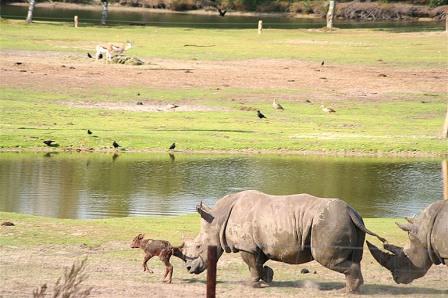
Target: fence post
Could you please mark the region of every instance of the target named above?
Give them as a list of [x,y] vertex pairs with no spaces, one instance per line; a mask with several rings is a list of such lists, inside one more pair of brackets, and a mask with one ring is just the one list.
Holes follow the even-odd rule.
[[[442,133],[442,138],[448,138],[448,104],[447,106],[446,114],[445,116],[445,120]],[[447,18],[448,20],[448,17]]]
[[217,246],[208,246],[208,256],[207,277],[207,288],[206,297],[209,298],[215,298],[216,296],[216,280],[217,252]]
[[445,19],[446,31],[448,34],[448,14],[446,14]]
[[74,27],[77,28],[78,28],[79,24],[79,20],[78,16],[74,16]]
[[264,21],[260,20],[258,22],[258,34],[261,34],[263,29],[263,22]]
[[443,198],[446,200],[448,200],[448,160],[443,160],[442,163],[442,174],[443,192]]

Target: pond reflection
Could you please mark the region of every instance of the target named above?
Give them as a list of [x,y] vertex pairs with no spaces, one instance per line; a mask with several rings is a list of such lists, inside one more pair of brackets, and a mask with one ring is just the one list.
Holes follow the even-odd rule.
[[1,153],[0,158],[0,210],[64,218],[94,218],[143,215],[174,215],[194,212],[195,205],[202,200],[211,205],[218,199],[228,193],[248,189],[255,189],[272,194],[309,193],[318,196],[342,198],[366,217],[394,217],[414,214],[430,203],[442,197],[442,188],[440,162],[436,160],[414,160],[359,158],[336,158],[288,156],[210,155],[170,154],[71,154]]

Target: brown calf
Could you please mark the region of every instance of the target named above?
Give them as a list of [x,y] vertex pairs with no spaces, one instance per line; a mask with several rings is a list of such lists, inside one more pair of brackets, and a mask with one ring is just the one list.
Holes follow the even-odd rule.
[[173,267],[170,262],[170,259],[172,255],[180,258],[185,261],[184,257],[181,251],[182,246],[180,247],[173,247],[168,241],[162,240],[144,239],[144,234],[138,234],[133,240],[131,244],[131,248],[142,248],[145,253],[143,264],[144,271],[148,271],[149,273],[153,273],[153,271],[147,267],[147,262],[154,256],[159,256],[160,260],[164,263],[166,267],[164,277],[162,281],[165,282],[171,283],[173,271]]

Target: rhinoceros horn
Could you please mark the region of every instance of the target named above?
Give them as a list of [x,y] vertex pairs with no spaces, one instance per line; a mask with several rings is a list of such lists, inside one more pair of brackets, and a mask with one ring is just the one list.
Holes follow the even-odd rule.
[[396,258],[396,256],[386,252],[384,252],[368,241],[366,241],[368,248],[375,260],[390,271],[394,271],[394,260],[392,259]]
[[196,207],[197,212],[201,215],[201,217],[209,223],[210,223],[213,221],[214,217],[212,210],[201,201]]

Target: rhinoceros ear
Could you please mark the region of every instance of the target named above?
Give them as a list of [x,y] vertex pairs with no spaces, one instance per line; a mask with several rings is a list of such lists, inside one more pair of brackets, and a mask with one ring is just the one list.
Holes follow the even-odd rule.
[[408,223],[413,224],[415,223],[415,219],[414,218],[406,217],[405,218]]
[[197,212],[201,215],[201,217],[209,223],[213,222],[214,216],[212,213],[212,210],[208,207],[201,201],[196,207]]
[[418,233],[417,232],[417,226],[413,224],[409,223],[407,223],[401,224],[396,222],[396,225],[401,229],[404,231],[414,234]]

